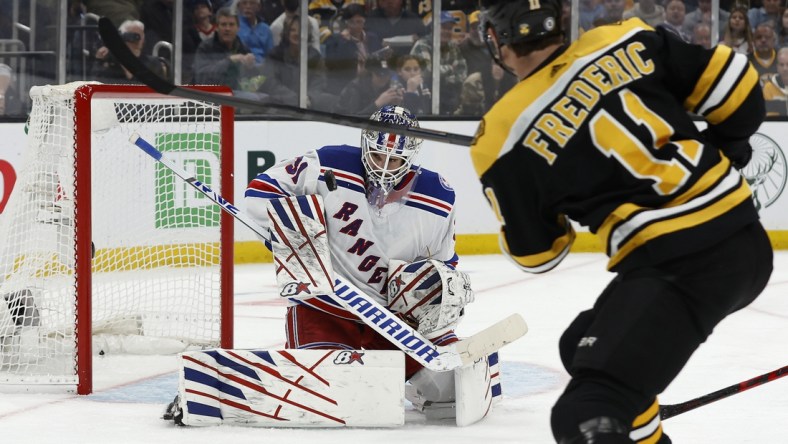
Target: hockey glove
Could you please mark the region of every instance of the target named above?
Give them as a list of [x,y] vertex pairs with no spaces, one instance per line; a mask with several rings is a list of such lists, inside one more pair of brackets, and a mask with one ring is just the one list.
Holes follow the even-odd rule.
[[748,164],[752,156],[752,148],[748,139],[733,140],[719,136],[715,132],[712,128],[707,128],[701,132],[704,138],[710,142],[714,146],[721,150],[731,161],[734,168],[740,170]]

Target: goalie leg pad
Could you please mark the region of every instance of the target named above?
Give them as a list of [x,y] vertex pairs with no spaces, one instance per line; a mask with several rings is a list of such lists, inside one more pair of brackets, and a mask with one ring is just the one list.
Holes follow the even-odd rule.
[[404,356],[400,351],[300,350],[217,350],[190,352],[181,354],[181,371],[179,389],[179,407],[183,415],[181,421],[186,425],[199,426],[225,424],[267,427],[340,427],[344,426],[387,427],[404,425]]
[[484,418],[492,409],[494,397],[493,387],[497,385],[498,398],[500,398],[500,383],[493,382],[493,375],[491,370],[490,359],[494,359],[497,368],[497,352],[487,358],[480,359],[472,364],[457,368],[452,372],[436,372],[424,369],[413,376],[405,388],[405,397],[413,404],[414,408],[424,413],[427,418],[432,420],[454,418],[457,425],[462,426],[470,425]]
[[277,282],[281,296],[293,298],[309,298],[317,295],[333,293],[333,273],[327,236],[322,197],[318,195],[309,195],[305,196],[294,196],[268,200],[267,209],[270,220],[270,240],[276,268]]
[[456,408],[456,426],[466,426],[475,423],[489,414],[493,407],[492,380],[488,358],[482,358],[470,365],[463,366],[454,370],[455,376],[455,391],[457,395]]

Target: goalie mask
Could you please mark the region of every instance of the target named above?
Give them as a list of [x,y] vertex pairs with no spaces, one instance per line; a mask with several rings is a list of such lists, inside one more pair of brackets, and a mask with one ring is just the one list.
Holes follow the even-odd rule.
[[[392,133],[370,130],[363,130],[361,140],[362,160],[366,173],[366,184],[368,201],[379,208],[389,203],[397,201],[404,197],[414,185],[418,175],[416,171],[411,170],[413,159],[420,149],[422,140],[418,138]],[[408,127],[419,127],[418,121],[412,113],[403,107],[387,105],[374,113],[369,119]]]

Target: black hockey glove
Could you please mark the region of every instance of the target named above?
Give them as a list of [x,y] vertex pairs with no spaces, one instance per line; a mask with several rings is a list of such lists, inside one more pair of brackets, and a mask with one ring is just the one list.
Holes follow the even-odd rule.
[[748,164],[752,156],[752,148],[749,142],[749,138],[745,139],[733,140],[718,136],[709,127],[701,132],[705,139],[709,141],[714,146],[721,150],[731,161],[732,165],[739,171]]

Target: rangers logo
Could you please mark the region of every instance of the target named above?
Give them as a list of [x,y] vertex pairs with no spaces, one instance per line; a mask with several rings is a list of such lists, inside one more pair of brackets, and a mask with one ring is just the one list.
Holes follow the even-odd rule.
[[337,353],[333,362],[334,364],[341,365],[348,365],[354,362],[358,362],[359,364],[364,365],[362,358],[364,353],[356,351],[342,351]]

